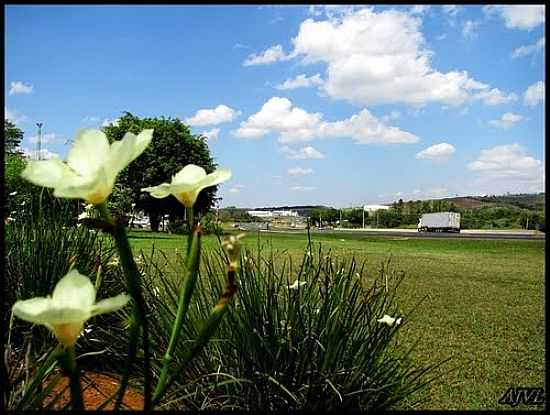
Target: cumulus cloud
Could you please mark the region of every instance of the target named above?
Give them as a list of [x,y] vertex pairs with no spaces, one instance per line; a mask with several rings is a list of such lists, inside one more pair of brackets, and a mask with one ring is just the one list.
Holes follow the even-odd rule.
[[447,159],[449,156],[455,152],[455,147],[452,145],[444,142],[430,146],[416,154],[416,159],[422,159],[443,160]]
[[200,133],[207,138],[209,140],[215,139],[218,138],[220,132],[220,128],[213,128],[213,129]]
[[290,90],[300,88],[309,87],[315,85],[321,85],[323,82],[321,78],[319,73],[318,73],[308,78],[305,74],[301,74],[292,79],[288,79],[281,84],[274,87],[280,90]]
[[29,119],[26,115],[20,114],[15,110],[9,110],[6,106],[5,108],[5,119],[6,119],[14,124],[18,125],[28,121]]
[[[41,134],[41,144],[59,144],[63,142],[63,140],[62,139],[57,137],[55,133],[49,133],[45,134]],[[29,142],[34,144],[38,143],[38,135],[37,135],[29,137]]]
[[544,102],[545,98],[545,81],[538,81],[527,88],[523,96],[525,104],[532,107],[536,106],[540,102]]
[[36,150],[31,150],[27,148],[23,148],[22,150],[24,155],[27,159],[34,160],[44,160],[52,158],[59,158],[59,154],[54,152],[52,152],[48,149],[44,148],[40,150],[40,153]]
[[382,117],[382,120],[385,122],[396,120],[400,118],[401,117],[401,113],[398,111],[391,111],[390,113]]
[[316,189],[315,187],[311,186],[292,186],[290,189],[290,190],[295,191],[311,191]]
[[284,143],[307,141],[319,138],[338,137],[350,137],[357,143],[363,144],[380,143],[413,143],[419,141],[418,137],[413,134],[385,124],[365,109],[347,119],[333,122],[322,121],[322,113],[310,113],[293,105],[289,98],[271,97],[262,107],[259,112],[252,115],[245,121],[241,122],[240,127],[232,133],[236,136],[243,138],[260,138],[272,132],[278,133],[279,142]]
[[282,60],[286,60],[290,58],[290,56],[287,56],[284,52],[282,46],[278,44],[270,48],[259,54],[250,54],[247,58],[243,63],[243,66],[250,66],[257,65],[270,64]]
[[526,154],[525,150],[518,144],[512,144],[510,145],[503,145],[481,150],[478,159],[468,164],[469,169],[483,174],[487,178],[495,180],[506,180],[511,182],[530,183],[542,183],[544,179],[543,168],[542,162]]
[[309,18],[301,23],[297,36],[292,40],[294,49],[290,56],[301,56],[304,64],[313,64],[324,63],[327,67],[325,80],[320,87],[321,93],[336,99],[342,99],[356,103],[371,105],[375,104],[400,103],[419,105],[435,102],[457,105],[470,100],[480,100],[486,103],[491,101],[482,98],[497,93],[504,97],[510,97],[505,93],[471,78],[466,71],[452,71],[444,73],[431,67],[430,58],[433,52],[427,49],[425,40],[420,30],[421,20],[411,14],[395,10],[387,10],[376,13],[371,7],[343,14],[335,19],[317,21]]
[[462,35],[466,38],[472,39],[478,36],[476,31],[480,24],[480,22],[470,20],[466,20],[464,23],[462,31]]
[[430,6],[428,5],[413,5],[410,10],[410,13],[420,15],[427,12],[429,10]]
[[287,159],[322,159],[326,157],[324,155],[313,147],[309,146],[303,147],[298,150],[291,148],[287,146],[283,146],[280,150],[287,155]]
[[24,84],[26,83],[19,81],[15,81],[17,82],[11,82],[10,84],[10,88],[9,95],[20,94],[30,94],[33,90],[33,86],[30,84]]
[[313,173],[313,170],[311,169],[306,169],[299,167],[294,167],[296,168],[291,168],[287,170],[288,175],[295,176],[300,176],[309,175]]
[[537,53],[544,50],[545,46],[545,37],[543,36],[534,44],[524,46],[520,46],[520,47],[515,49],[512,54],[512,58],[517,58],[526,56]]
[[96,116],[85,116],[82,120],[82,122],[90,124],[98,123],[100,120],[100,118]]
[[488,15],[499,15],[504,21],[507,28],[511,29],[532,30],[545,22],[545,5],[490,5],[484,6],[483,11]]
[[233,109],[225,105],[222,104],[213,109],[201,109],[196,112],[193,116],[185,119],[186,123],[192,126],[216,125],[218,124],[232,121],[234,119],[242,113]]
[[520,115],[509,112],[507,112],[502,115],[500,119],[496,120],[491,120],[487,123],[492,126],[505,129],[513,127],[517,123],[524,119],[524,117]]
[[232,193],[240,193],[241,191],[244,187],[243,185],[235,185],[229,189],[229,192]]

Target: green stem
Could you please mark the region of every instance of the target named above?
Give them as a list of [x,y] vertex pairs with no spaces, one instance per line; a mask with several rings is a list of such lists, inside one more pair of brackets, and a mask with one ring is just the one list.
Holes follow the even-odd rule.
[[[227,309],[229,301],[234,294],[237,287],[235,281],[235,268],[229,265],[227,274],[228,278],[228,282],[224,291],[217,304],[213,307],[207,320],[201,329],[197,338],[191,347],[186,352],[180,364],[173,373],[181,373],[187,365],[202,349],[207,343],[212,336],[219,325],[223,316]],[[168,375],[164,383],[157,388],[153,397],[153,405],[157,404],[167,390],[176,379],[172,376]]]
[[[144,410],[151,410],[151,385],[150,364],[149,343],[147,322],[146,315],[146,307],[141,288],[141,277],[138,269],[135,263],[130,245],[126,233],[125,228],[115,223],[105,203],[101,203],[96,206],[104,220],[114,227],[113,234],[119,253],[121,263],[123,267],[126,279],[127,288],[134,302],[133,313],[133,317],[139,324],[132,324],[130,328],[130,340],[137,338],[140,326],[142,329],[144,357]],[[124,377],[121,383],[121,389],[119,394],[119,398],[124,396],[124,392],[127,385],[129,373],[129,369],[137,354],[137,348],[132,341],[129,344],[129,353]],[[117,403],[116,407],[120,406],[120,402],[117,399]]]
[[60,358],[60,362],[63,368],[69,376],[70,380],[71,402],[72,410],[83,411],[84,409],[81,385],[80,382],[80,376],[78,367],[76,361],[74,346],[66,348],[65,352]]
[[186,207],[186,215],[188,224],[188,228],[187,249],[187,254],[189,257],[189,254],[191,247],[194,230],[194,212],[193,207]]
[[198,270],[200,262],[200,239],[201,231],[198,224],[193,233],[193,237],[190,246],[186,261],[186,275],[181,289],[176,316],[167,350],[163,358],[163,365],[159,381],[155,389],[154,396],[159,398],[165,390],[165,386],[168,380],[169,374],[169,367],[186,314],[189,307],[191,297],[194,290],[198,274]]
[[25,394],[15,409],[18,410],[23,409],[27,409],[24,404],[27,404],[30,399],[34,398],[34,393],[38,385],[42,382],[44,377],[46,373],[52,366],[58,358],[63,349],[62,345],[58,343],[55,349],[52,350],[42,365],[39,369],[33,380],[29,386],[26,390]]

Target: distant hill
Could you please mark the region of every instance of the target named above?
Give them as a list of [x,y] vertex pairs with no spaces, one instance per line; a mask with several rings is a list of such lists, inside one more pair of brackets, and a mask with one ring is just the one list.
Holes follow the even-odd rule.
[[545,210],[545,193],[540,193],[538,194],[518,194],[494,196],[472,196],[448,198],[441,199],[454,204],[458,207],[472,209],[486,207],[514,207],[532,210]]

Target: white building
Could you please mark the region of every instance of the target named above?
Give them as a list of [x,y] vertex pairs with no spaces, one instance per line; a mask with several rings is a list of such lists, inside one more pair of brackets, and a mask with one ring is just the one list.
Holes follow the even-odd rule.
[[250,216],[262,218],[288,217],[297,217],[298,215],[297,211],[287,210],[262,211],[258,210],[249,210],[251,211],[247,211],[247,212]]
[[370,213],[375,212],[379,210],[389,210],[390,208],[390,206],[382,205],[376,205],[372,204],[374,205],[364,205],[363,207],[364,211],[366,211]]
[[264,218],[273,217],[273,213],[270,211],[263,211],[249,210],[251,211],[247,211],[247,212],[250,216]]

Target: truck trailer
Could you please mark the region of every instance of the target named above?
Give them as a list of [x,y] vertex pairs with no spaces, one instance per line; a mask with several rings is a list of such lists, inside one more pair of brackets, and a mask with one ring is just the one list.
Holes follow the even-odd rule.
[[438,212],[436,213],[431,213],[423,214],[420,219],[418,225],[418,232],[460,232],[460,213],[452,212]]

